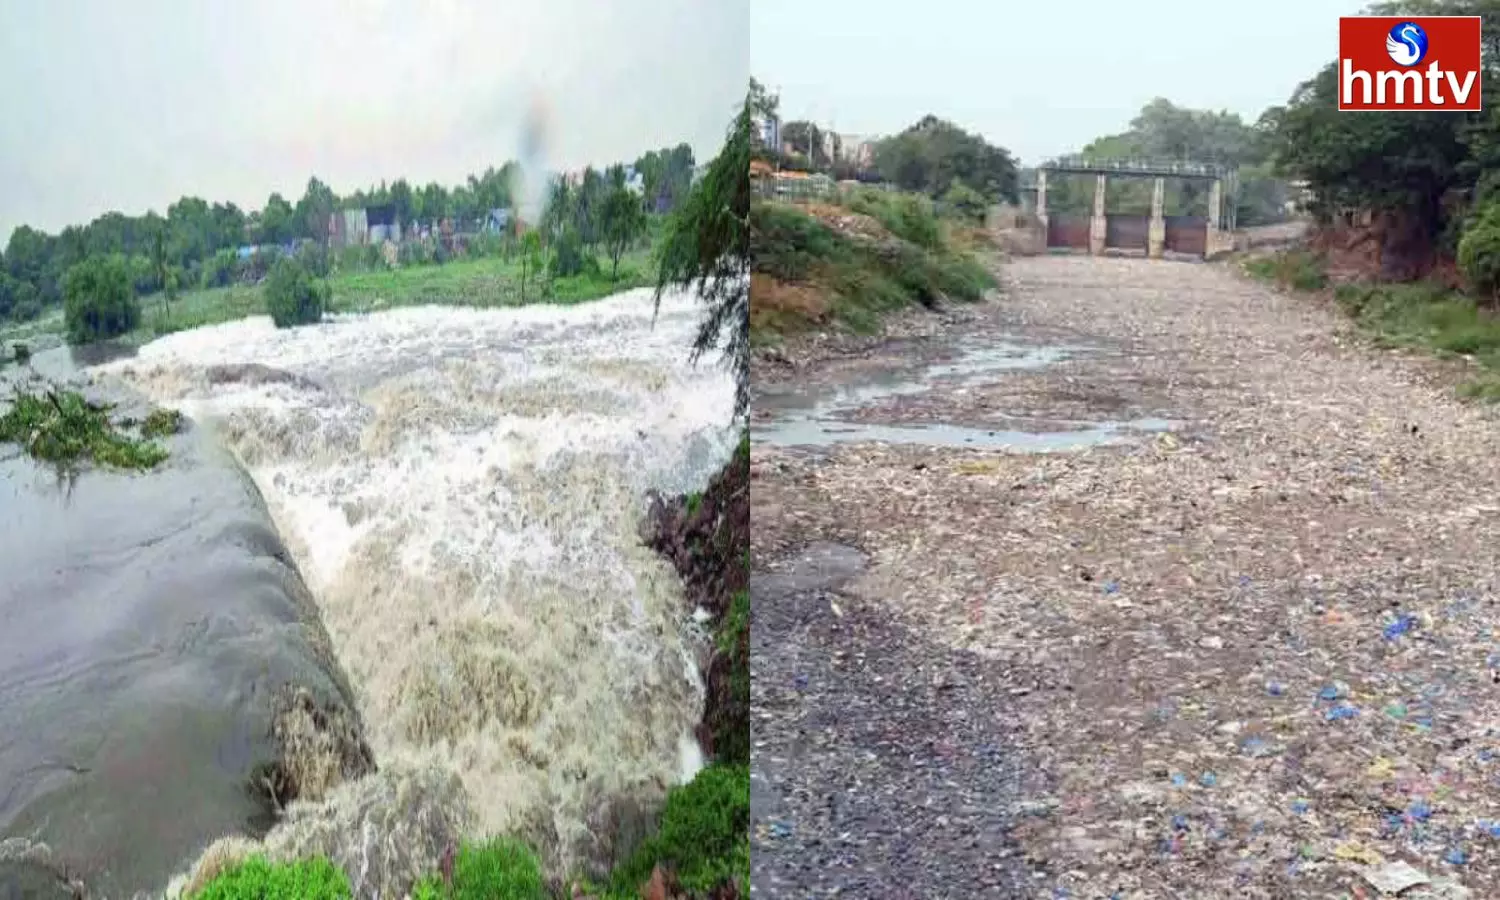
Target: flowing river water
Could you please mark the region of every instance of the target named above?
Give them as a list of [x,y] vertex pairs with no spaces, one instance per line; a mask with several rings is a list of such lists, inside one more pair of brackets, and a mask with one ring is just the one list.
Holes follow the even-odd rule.
[[[186,867],[210,839],[239,831],[277,855],[326,852],[353,872],[357,893],[371,896],[433,864],[452,834],[518,833],[540,848],[554,872],[602,861],[632,802],[647,804],[702,765],[691,734],[704,694],[695,662],[701,641],[670,566],[642,546],[637,531],[644,492],[698,489],[732,452],[732,379],[710,360],[693,367],[686,360],[701,308],[693,297],[668,294],[655,320],[649,291],[630,291],[596,303],[493,310],[415,307],[281,331],[261,317],[170,335],[91,372],[186,413],[198,427],[176,439],[167,474],[83,477],[128,486],[140,511],[113,497],[114,517],[182,517],[174,553],[116,552],[109,564],[200,617],[194,651],[212,663],[153,681],[116,677],[95,739],[135,740],[118,722],[154,737],[124,755],[149,755],[159,763],[92,777],[117,794],[166,789],[172,760],[206,753],[215,772],[237,769],[223,748],[265,740],[265,700],[255,718],[239,711],[269,668],[314,696],[300,708],[317,740],[283,740],[303,795],[266,835],[244,800],[209,778],[225,799],[198,798],[199,822],[160,802],[113,810],[93,845],[66,829],[28,826],[79,813],[37,778],[26,817],[0,818],[0,838],[23,833],[52,840],[75,869],[171,831],[146,866],[114,881],[124,891]],[[222,537],[202,524],[234,504],[175,476],[183,446],[205,454],[226,446],[244,465],[276,528],[246,568],[262,579],[296,580],[271,566],[278,533],[307,586],[247,606],[242,581],[214,561]],[[41,635],[91,629],[124,657],[147,627],[126,607],[104,616],[105,599],[75,602],[79,617],[24,610],[17,595],[0,612]],[[32,722],[77,718],[103,677],[46,679],[37,661],[26,678],[6,677],[0,707],[23,703]],[[74,523],[42,560],[112,552],[91,541],[89,514],[73,512]],[[326,722],[346,697],[379,770],[360,777],[357,742]],[[0,742],[0,765],[20,770],[54,764]],[[282,624],[256,624],[254,643],[212,623],[258,619]],[[5,542],[22,546],[29,528],[17,523]],[[60,575],[49,587],[55,596],[71,587]],[[277,720],[278,740],[298,731]],[[51,691],[22,698],[27,684]]]

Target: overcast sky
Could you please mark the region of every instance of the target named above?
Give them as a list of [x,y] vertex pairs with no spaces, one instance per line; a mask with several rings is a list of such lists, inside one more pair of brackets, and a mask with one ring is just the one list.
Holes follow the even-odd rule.
[[948,118],[1032,163],[1080,148],[1096,136],[1123,131],[1137,110],[1157,95],[1191,108],[1229,109],[1252,121],[1269,105],[1284,103],[1298,84],[1337,56],[1337,17],[1356,14],[1366,4],[1357,0],[1262,0],[1247,7],[1208,0],[1074,0],[1068,3],[965,0],[751,0],[751,73],[780,93],[784,119],[812,118],[840,133],[892,133],[931,113]]
[[543,96],[550,115],[549,168],[633,160],[641,151],[688,141],[701,161],[716,153],[748,78],[748,0],[261,0],[0,0],[0,240],[22,222],[54,232],[114,208],[135,215],[188,194],[258,209],[273,190],[295,202],[314,173],[341,193],[405,175],[415,182],[459,183],[467,174],[518,156],[519,125],[534,96]]

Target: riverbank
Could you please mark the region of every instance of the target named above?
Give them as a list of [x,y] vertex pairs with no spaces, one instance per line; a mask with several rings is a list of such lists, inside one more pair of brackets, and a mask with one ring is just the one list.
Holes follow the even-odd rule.
[[[522,261],[498,256],[454,260],[444,264],[409,265],[385,270],[339,272],[329,278],[331,293],[329,313],[359,313],[428,304],[491,308],[533,303],[569,304],[590,301],[650,284],[652,249],[630,251],[623,257],[616,278],[606,270],[550,279],[545,295],[535,272],[524,271]],[[136,347],[167,334],[266,314],[263,286],[257,284],[190,290],[168,303],[160,293],[140,298],[143,314],[140,326],[119,341]],[[21,341],[38,351],[62,344],[64,330],[62,308],[54,308],[32,322],[0,325],[0,347]]]
[[750,325],[751,341],[761,358],[791,364],[809,354],[809,348],[832,341],[867,340],[913,310],[933,311],[952,304],[976,303],[997,285],[980,256],[991,251],[982,228],[942,217],[931,200],[918,195],[858,190],[813,205],[757,200],[751,208],[752,275]]

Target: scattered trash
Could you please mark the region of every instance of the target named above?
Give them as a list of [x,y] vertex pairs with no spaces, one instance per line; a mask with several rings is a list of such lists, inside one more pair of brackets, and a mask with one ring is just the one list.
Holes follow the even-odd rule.
[[1215,773],[1211,772],[1204,772],[1200,777],[1199,781],[1202,786],[1207,787],[1214,787],[1217,783],[1217,777]]
[[1397,895],[1411,888],[1432,883],[1427,875],[1404,861],[1391,861],[1382,865],[1366,867],[1360,870],[1361,876],[1373,887],[1382,894],[1390,896]]
[[1417,800],[1410,805],[1407,811],[1407,816],[1411,821],[1418,822],[1426,822],[1433,814],[1433,809],[1425,800]]
[[1189,827],[1189,823],[1187,817],[1182,814],[1175,814],[1172,819],[1172,824],[1174,831],[1186,831]]
[[1407,613],[1403,613],[1394,621],[1386,625],[1383,630],[1383,634],[1386,640],[1394,640],[1416,629],[1419,622],[1417,616]]
[[1468,860],[1467,854],[1463,849],[1455,847],[1450,849],[1445,855],[1444,859],[1449,863],[1458,866],[1465,865]]
[[1335,721],[1352,719],[1356,717],[1359,711],[1356,708],[1348,704],[1340,704],[1328,709],[1325,713],[1325,719],[1328,721]]
[[1481,820],[1477,823],[1480,830],[1492,838],[1500,839],[1500,822],[1485,820]]
[[1342,860],[1360,863],[1373,866],[1381,864],[1384,860],[1380,853],[1356,841],[1347,841],[1338,845],[1334,851],[1334,856]]
[[1385,713],[1389,716],[1396,719],[1404,719],[1408,712],[1407,707],[1402,703],[1397,702],[1389,705],[1385,708]]
[[1318,696],[1321,700],[1328,701],[1335,701],[1344,696],[1343,688],[1336,684],[1331,684],[1321,689]]
[[1171,773],[1170,780],[1174,787],[1184,787],[1187,782],[1186,776],[1181,773]]
[[794,677],[794,683],[797,689],[801,690],[807,688],[809,681],[809,676],[802,674]]
[[1298,815],[1304,815],[1309,811],[1310,807],[1309,801],[1302,799],[1297,799],[1292,802],[1291,807],[1292,812]]
[[1284,691],[1284,686],[1278,682],[1274,681],[1271,681],[1266,683],[1266,692],[1271,696],[1279,697],[1283,695]]
[[1119,583],[1115,581],[1109,581],[1104,584],[1102,589],[1105,594],[1110,595],[1117,593],[1120,589]]
[[1272,745],[1263,737],[1256,735],[1250,735],[1243,739],[1240,745],[1241,752],[1252,757],[1259,757],[1269,755],[1273,752]]

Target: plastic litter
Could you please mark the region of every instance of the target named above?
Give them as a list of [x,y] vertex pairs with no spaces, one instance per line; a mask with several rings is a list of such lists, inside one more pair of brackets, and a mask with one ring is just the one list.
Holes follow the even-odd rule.
[[1358,710],[1353,706],[1346,704],[1340,704],[1328,709],[1325,713],[1325,719],[1329,721],[1335,721],[1352,719],[1357,716]]
[[1415,630],[1419,622],[1417,617],[1408,613],[1403,613],[1394,621],[1386,625],[1383,630],[1383,634],[1386,640],[1394,640]]

